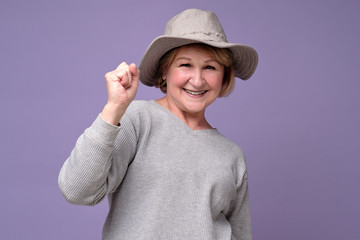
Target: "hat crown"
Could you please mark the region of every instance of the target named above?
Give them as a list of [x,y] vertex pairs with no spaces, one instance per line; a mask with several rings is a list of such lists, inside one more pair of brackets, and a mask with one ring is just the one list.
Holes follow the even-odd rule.
[[226,36],[224,31],[217,17],[213,12],[196,9],[188,9],[175,16],[167,22],[164,34],[165,35],[176,37],[183,37],[201,40],[204,41],[227,42]]

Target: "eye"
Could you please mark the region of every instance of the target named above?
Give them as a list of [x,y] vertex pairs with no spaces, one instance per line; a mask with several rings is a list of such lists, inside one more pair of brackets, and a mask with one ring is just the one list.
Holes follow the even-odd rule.
[[213,66],[209,65],[204,68],[206,69],[214,70],[217,69]]
[[181,64],[180,67],[190,67],[192,65],[188,64]]

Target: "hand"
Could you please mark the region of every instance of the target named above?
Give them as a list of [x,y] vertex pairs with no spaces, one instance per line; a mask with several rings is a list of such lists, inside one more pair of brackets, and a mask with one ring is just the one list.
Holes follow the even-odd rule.
[[138,87],[139,82],[140,72],[135,64],[131,64],[129,65],[125,62],[123,62],[113,71],[106,73],[105,76],[107,87],[108,101],[103,110],[101,114],[102,118],[107,122],[111,124],[117,125],[125,112],[130,103],[134,100]]

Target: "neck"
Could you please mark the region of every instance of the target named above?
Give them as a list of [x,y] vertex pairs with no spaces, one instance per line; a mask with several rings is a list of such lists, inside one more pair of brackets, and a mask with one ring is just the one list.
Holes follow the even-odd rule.
[[173,107],[173,106],[166,97],[161,98],[155,101],[162,106],[170,111],[186,124],[193,130],[197,130],[212,129],[212,127],[207,121],[205,117],[205,111],[204,111],[197,113],[191,113],[183,111],[182,112],[179,108]]

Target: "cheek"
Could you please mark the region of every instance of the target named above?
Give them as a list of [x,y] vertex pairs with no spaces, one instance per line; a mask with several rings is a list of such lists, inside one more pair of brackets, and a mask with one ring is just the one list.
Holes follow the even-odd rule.
[[169,72],[167,75],[167,83],[174,86],[181,87],[186,83],[186,74],[182,73],[184,72],[174,70],[174,71]]
[[213,75],[208,78],[208,84],[212,87],[210,88],[216,89],[220,89],[222,88],[223,76],[222,74],[215,74],[217,75]]

